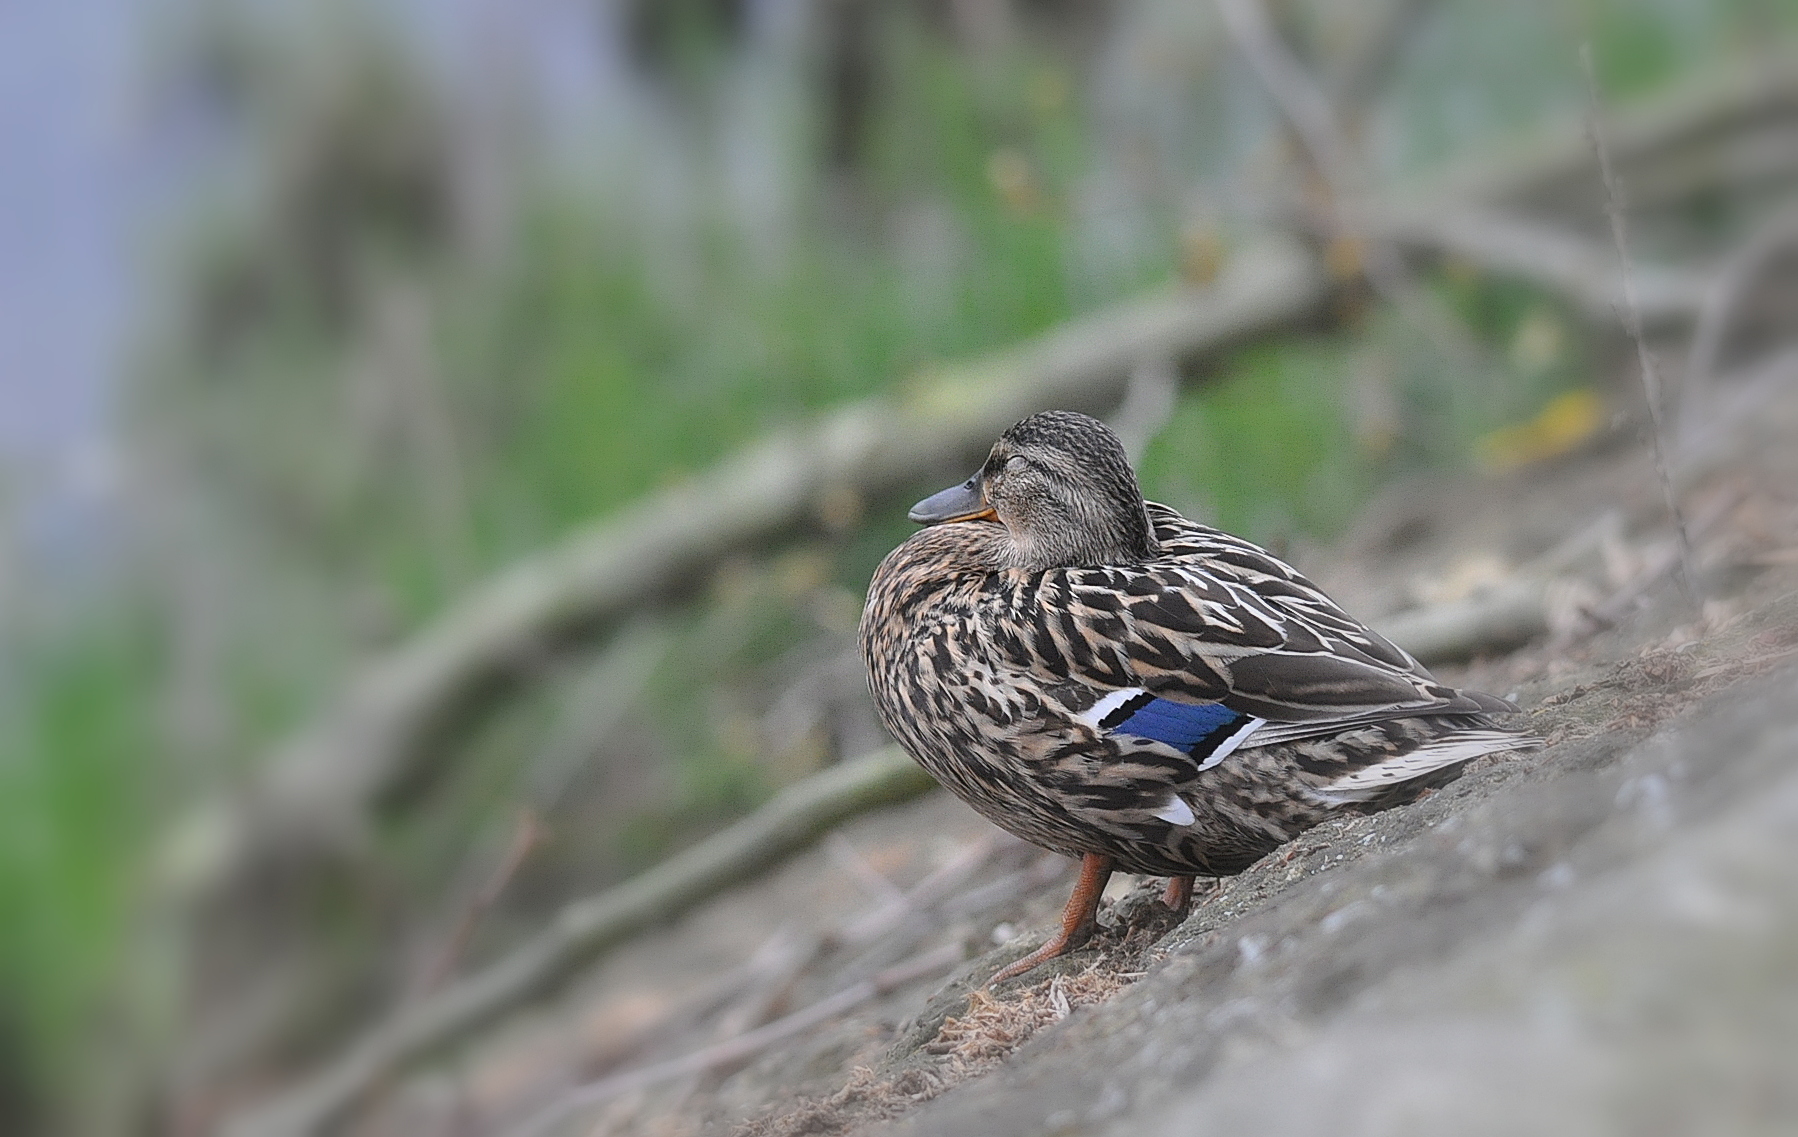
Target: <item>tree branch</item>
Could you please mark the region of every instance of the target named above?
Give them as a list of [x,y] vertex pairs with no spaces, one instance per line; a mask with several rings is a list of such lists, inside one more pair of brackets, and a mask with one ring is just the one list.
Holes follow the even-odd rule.
[[1373,14],[1341,67],[1332,78],[1330,89],[1331,101],[1337,109],[1337,118],[1353,128],[1375,100],[1416,31],[1426,22],[1437,0],[1387,0]]
[[[1649,157],[1672,154],[1689,145],[1717,144],[1737,130],[1770,119],[1798,116],[1798,66],[1789,50],[1746,60],[1732,58],[1650,98],[1616,110],[1607,123],[1612,162],[1624,167]],[[1574,116],[1482,153],[1431,179],[1425,195],[1433,201],[1518,205],[1571,193],[1590,201],[1588,190],[1595,172],[1594,157],[1584,131],[1583,116]],[[1710,186],[1729,175],[1729,163],[1709,163]]]
[[[1614,257],[1579,234],[1502,209],[1475,203],[1375,207],[1366,218],[1367,229],[1401,246],[1461,259],[1493,274],[1525,280],[1566,299],[1595,322],[1611,323],[1624,299],[1624,283]],[[1709,274],[1681,269],[1642,265],[1636,272],[1637,308],[1646,327],[1693,320],[1713,287]]]
[[500,1013],[549,988],[606,949],[655,924],[667,921],[818,839],[848,817],[916,796],[935,784],[898,748],[889,748],[789,786],[751,816],[620,886],[564,906],[548,929],[496,963],[401,1010],[363,1036],[323,1071],[291,1090],[226,1122],[221,1131],[229,1137],[300,1137],[320,1132],[382,1079],[427,1052],[466,1035]]

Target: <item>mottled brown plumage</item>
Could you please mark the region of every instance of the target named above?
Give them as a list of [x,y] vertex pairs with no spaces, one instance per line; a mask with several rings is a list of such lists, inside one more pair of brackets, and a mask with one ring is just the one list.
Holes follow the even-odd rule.
[[1339,809],[1378,809],[1410,799],[1480,754],[1532,745],[1532,740],[1495,728],[1486,715],[1515,709],[1500,698],[1441,686],[1416,660],[1345,613],[1302,575],[1264,550],[1143,499],[1116,437],[1101,422],[1069,412],[1045,412],[1007,430],[975,478],[915,506],[912,517],[928,525],[887,556],[873,578],[860,630],[876,706],[889,730],[938,780],[999,826],[1048,849],[1085,859],[1085,873],[1052,956],[1085,935],[1097,897],[1088,878],[1114,869],[1175,877],[1233,874]]

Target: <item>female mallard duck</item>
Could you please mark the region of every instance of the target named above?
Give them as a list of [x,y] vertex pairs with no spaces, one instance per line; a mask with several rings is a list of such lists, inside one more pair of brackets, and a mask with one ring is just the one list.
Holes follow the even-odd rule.
[[1186,907],[1194,875],[1232,875],[1339,810],[1375,810],[1413,799],[1479,755],[1537,745],[1526,736],[1494,727],[1485,715],[1517,709],[1505,699],[1441,686],[1414,658],[1348,615],[1296,570],[1254,545],[1144,500],[1120,443],[1107,426],[1082,414],[1053,411],[1032,415],[1005,431],[974,478],[916,504],[909,518],[926,526],[883,559],[872,580],[859,634],[875,701],[885,726],[933,776],[994,823],[1030,842],[1081,860],[1081,873],[1055,938],[992,978],[1006,979],[1081,945],[1093,930],[1100,893],[1113,870],[1170,877],[1165,899],[1176,910]]

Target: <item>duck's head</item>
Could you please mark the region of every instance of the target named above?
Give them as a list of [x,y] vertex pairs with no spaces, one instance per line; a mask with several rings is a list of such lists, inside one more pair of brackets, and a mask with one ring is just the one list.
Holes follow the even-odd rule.
[[1062,567],[1142,563],[1156,554],[1156,545],[1137,480],[1118,438],[1104,423],[1074,411],[1045,411],[1023,419],[1002,434],[980,470],[966,482],[929,497],[912,508],[908,517],[916,523],[984,522],[1002,525],[1007,535],[1005,560],[1008,566],[1033,571]]

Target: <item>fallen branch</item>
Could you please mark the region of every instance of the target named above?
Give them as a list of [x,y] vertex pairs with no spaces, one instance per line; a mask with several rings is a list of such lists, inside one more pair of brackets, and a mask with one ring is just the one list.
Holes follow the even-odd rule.
[[[968,879],[1003,851],[1014,853],[1034,849],[994,829],[968,845],[946,863],[909,889],[821,934],[797,935],[786,929],[779,930],[743,964],[717,976],[684,997],[673,1011],[655,1022],[640,1027],[621,1045],[607,1038],[605,1063],[600,1072],[608,1072],[625,1058],[680,1030],[692,1028],[747,990],[765,989],[783,974],[799,974],[828,954],[865,949],[902,931],[907,923],[930,923],[932,929],[951,916],[961,919],[1015,899],[1026,891],[1064,876],[1065,861],[1051,875],[1041,872],[1042,861],[1054,859],[1045,854],[1024,871],[1012,872],[969,892],[964,887]],[[571,1056],[567,1065],[591,1068],[587,1056]],[[917,937],[901,936],[906,952],[917,945]],[[841,970],[855,975],[862,962],[861,957]],[[745,1030],[762,1024],[753,1021]],[[928,922],[919,917],[938,917]]]
[[[1624,300],[1624,282],[1613,255],[1577,233],[1489,206],[1463,205],[1391,206],[1371,212],[1365,220],[1367,230],[1408,249],[1456,258],[1492,274],[1525,280],[1567,300],[1595,322],[1612,322]],[[1638,310],[1646,327],[1694,320],[1712,290],[1712,278],[1704,272],[1640,265],[1635,272]]]
[[230,1137],[305,1137],[331,1123],[382,1079],[427,1052],[465,1035],[500,1013],[553,986],[608,947],[681,913],[815,841],[849,816],[916,796],[935,784],[898,748],[889,748],[789,786],[751,816],[620,886],[564,906],[548,929],[500,961],[400,1011],[353,1043],[326,1069],[285,1094],[228,1120],[221,1130]]
[[[1790,50],[1748,59],[1732,58],[1652,97],[1618,109],[1609,120],[1608,138],[1613,162],[1624,168],[1649,158],[1672,154],[1689,145],[1720,145],[1738,129],[1784,116],[1798,116],[1798,70]],[[1583,116],[1570,116],[1506,145],[1495,146],[1433,179],[1422,196],[1430,201],[1504,204],[1511,207],[1564,196],[1598,204],[1589,191],[1596,165],[1585,133]],[[1708,181],[1692,184],[1697,189],[1730,177],[1730,163],[1711,162]]]
[[1426,664],[1454,662],[1518,646],[1548,632],[1547,580],[1533,575],[1524,576],[1466,599],[1399,613],[1372,622],[1373,628]]
[[443,748],[429,745],[550,648],[666,595],[736,550],[810,522],[828,497],[877,495],[973,461],[1009,423],[1047,405],[1102,411],[1117,403],[1131,369],[1146,359],[1190,359],[1301,321],[1319,310],[1328,290],[1314,259],[1291,241],[1273,238],[1244,248],[1213,287],[1172,290],[1077,319],[1021,347],[928,375],[907,400],[867,400],[836,411],[813,427],[776,436],[725,460],[708,475],[654,496],[488,581],[412,640],[364,668],[330,709],[271,756],[245,794],[213,802],[178,826],[164,846],[162,881],[177,896],[206,897],[266,864],[362,847],[373,805],[425,780]]
[[612,1075],[568,1092],[508,1133],[508,1137],[537,1137],[582,1108],[589,1108],[629,1092],[692,1075],[737,1064],[776,1044],[846,1013],[856,1007],[913,982],[948,970],[965,958],[961,944],[944,944],[852,985],[801,1010],[736,1037],[676,1059]]

